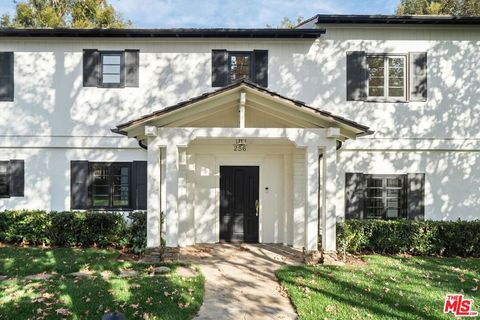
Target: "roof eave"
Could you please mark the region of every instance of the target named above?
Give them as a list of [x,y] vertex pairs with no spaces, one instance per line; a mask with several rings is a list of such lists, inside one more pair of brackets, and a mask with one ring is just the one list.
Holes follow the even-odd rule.
[[0,30],[0,37],[75,37],[98,38],[106,37],[109,38],[245,38],[300,39],[316,39],[326,32],[325,29],[274,29],[270,28],[256,29],[62,29],[14,29],[4,28]]
[[405,16],[385,15],[327,15],[319,14],[315,16],[316,20],[316,24],[382,24],[405,25],[417,24],[428,25],[480,25],[480,16],[438,16],[416,15]]

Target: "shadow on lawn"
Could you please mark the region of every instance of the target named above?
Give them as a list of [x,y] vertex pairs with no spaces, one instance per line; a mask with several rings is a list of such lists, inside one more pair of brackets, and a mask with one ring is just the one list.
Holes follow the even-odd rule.
[[[7,289],[18,295],[14,299],[2,301],[2,293],[0,293],[0,319],[25,319],[29,318],[46,319],[74,318],[81,319],[101,319],[104,313],[114,311],[122,312],[131,320],[148,316],[155,319],[190,319],[199,308],[203,298],[203,277],[183,278],[174,275],[162,276],[149,276],[146,271],[147,265],[130,262],[117,262],[118,251],[110,251],[93,249],[81,250],[64,249],[44,250],[37,248],[28,248],[26,252],[19,248],[20,252],[5,252],[3,247],[0,256],[9,256],[9,260],[3,264],[7,267],[6,272],[11,277],[20,276],[0,283],[0,289],[5,297]],[[77,271],[86,264],[96,272],[94,277],[86,279],[79,279],[65,275]],[[20,278],[24,275],[38,273],[43,271],[59,273],[50,279],[30,281]],[[130,278],[119,277],[120,270],[126,267],[137,270],[140,275]],[[112,272],[111,277],[103,278],[99,272],[108,270]],[[28,260],[35,261],[35,265],[29,264]]]
[[[463,292],[467,295],[479,299],[480,295],[475,288],[480,277],[480,259],[443,259],[424,257],[407,258],[397,257],[385,257],[376,261],[373,268],[369,261],[368,266],[326,267],[328,266],[312,267],[298,266],[280,270],[278,276],[289,290],[289,294],[298,309],[313,310],[301,304],[309,304],[308,300],[313,299],[317,313],[322,311],[324,316],[330,317],[334,315],[327,311],[329,304],[341,305],[344,313],[350,311],[353,318],[356,309],[363,310],[372,315],[374,319],[378,318],[435,319],[446,319],[447,315],[442,314],[443,298],[447,293],[458,293]],[[314,294],[308,298],[302,290]],[[308,282],[312,277],[319,282]],[[315,293],[324,298],[314,298]],[[403,294],[398,294],[400,288]],[[318,317],[323,314],[314,314]]]

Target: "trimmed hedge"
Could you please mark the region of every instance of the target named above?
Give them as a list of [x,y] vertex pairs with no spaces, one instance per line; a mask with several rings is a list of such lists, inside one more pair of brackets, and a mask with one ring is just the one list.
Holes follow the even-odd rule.
[[30,211],[25,210],[19,211],[7,211],[0,212],[0,242],[17,244],[44,245],[70,247],[82,247],[97,246],[102,247],[111,246],[119,248],[127,248],[136,253],[142,252],[146,244],[146,212],[132,212],[128,215],[129,223],[126,222],[124,217],[121,213],[109,212],[51,212],[38,210]]
[[480,220],[470,221],[424,221],[402,220],[387,221],[375,220],[347,220],[337,225],[337,243],[339,251],[354,253],[362,253],[369,252],[387,254],[400,254],[404,253],[414,255],[452,256],[469,257],[480,257]]

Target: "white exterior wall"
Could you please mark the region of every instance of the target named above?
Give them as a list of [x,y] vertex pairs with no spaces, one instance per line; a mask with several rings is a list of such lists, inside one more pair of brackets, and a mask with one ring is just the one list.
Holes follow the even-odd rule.
[[70,160],[77,160],[100,161],[133,161],[146,160],[146,151],[142,149],[122,148],[105,148],[100,147],[91,149],[77,148],[15,148],[1,149],[1,157],[5,159],[25,159],[25,182],[24,197],[18,197],[4,198],[0,199],[0,210],[11,209],[28,209],[51,210],[59,211],[66,210],[70,210]]
[[[15,51],[15,102],[0,102],[0,159],[25,159],[25,198],[0,199],[0,208],[48,208],[56,210],[69,209],[69,160],[125,161],[146,159],[146,153],[134,142],[113,134],[108,130],[118,124],[211,90],[211,49],[241,50],[269,49],[269,88],[280,93],[369,126],[375,131],[375,135],[347,142],[339,153],[337,212],[342,217],[344,204],[343,185],[345,171],[362,171],[380,173],[403,173],[417,171],[426,173],[426,219],[472,219],[478,217],[480,171],[476,169],[479,162],[480,140],[480,50],[480,28],[428,26],[351,26],[322,25],[328,32],[318,40],[229,40],[95,39],[22,39],[2,38],[0,51]],[[346,102],[346,52],[356,50],[399,53],[428,51],[428,101],[411,103]],[[82,50],[90,48],[105,50],[140,49],[140,87],[118,89],[82,88]],[[298,178],[293,167],[292,195]],[[214,161],[206,156],[202,161]],[[35,192],[41,189],[50,192]],[[302,226],[293,225],[300,230]]]

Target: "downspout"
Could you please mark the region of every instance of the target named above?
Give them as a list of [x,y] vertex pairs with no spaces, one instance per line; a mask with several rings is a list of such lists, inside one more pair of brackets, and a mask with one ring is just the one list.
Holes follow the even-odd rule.
[[322,229],[323,231],[322,210],[322,194],[323,196],[322,187],[322,183],[323,173],[321,169],[323,169],[322,163],[323,157],[323,153],[319,153],[318,164],[317,164],[319,169],[318,182],[318,207],[318,218],[317,216],[318,222],[318,226],[317,233],[318,233],[317,248],[322,252],[323,237],[322,233],[323,235]]
[[147,144],[146,146],[142,141],[143,140],[138,140],[138,143],[140,147],[146,150],[148,150]]
[[343,143],[342,141],[338,140],[336,142],[336,150],[338,150],[342,147]]

